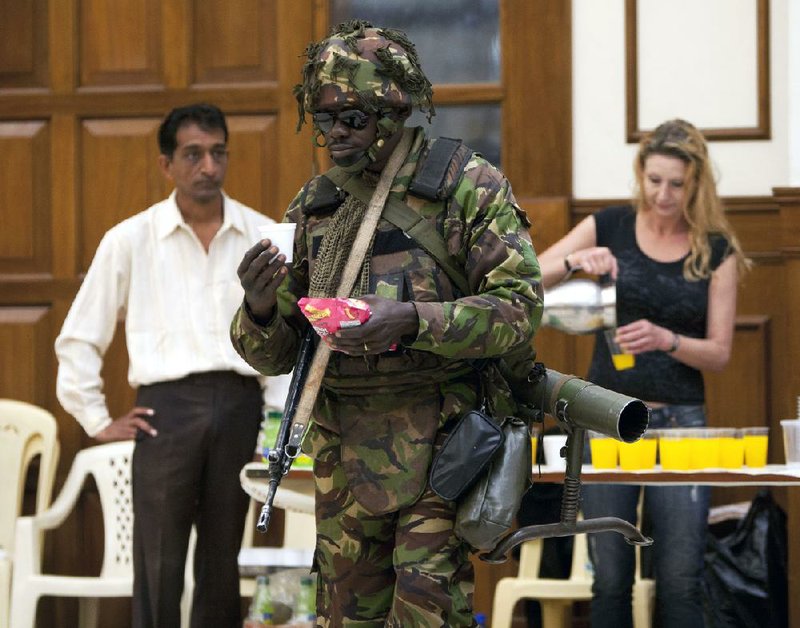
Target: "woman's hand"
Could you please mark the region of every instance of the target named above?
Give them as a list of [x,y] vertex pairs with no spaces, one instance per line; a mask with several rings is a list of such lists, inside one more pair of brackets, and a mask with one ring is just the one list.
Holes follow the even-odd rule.
[[616,280],[618,269],[617,260],[608,247],[591,247],[572,252],[565,257],[570,266],[574,268],[590,274],[598,275],[609,274],[613,280]]
[[667,351],[673,344],[673,332],[663,327],[654,324],[646,319],[640,319],[632,323],[617,328],[616,339],[626,353],[637,354],[654,350]]

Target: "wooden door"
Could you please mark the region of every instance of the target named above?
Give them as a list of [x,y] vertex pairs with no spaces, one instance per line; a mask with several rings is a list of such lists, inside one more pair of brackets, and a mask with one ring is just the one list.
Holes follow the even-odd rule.
[[[214,103],[226,113],[229,127],[230,164],[225,188],[231,196],[276,219],[312,171],[310,139],[295,133],[296,108],[290,87],[298,81],[302,51],[312,36],[313,0],[0,0],[0,151],[4,156],[0,175],[0,396],[27,401],[47,408],[57,416],[62,453],[56,489],[60,486],[77,450],[95,444],[56,401],[53,342],[102,235],[109,227],[165,197],[170,190],[157,167],[156,131],[164,114],[174,106],[203,101]],[[102,557],[102,531],[95,492],[88,486],[78,510],[64,528],[46,538],[45,564],[60,573],[97,574]],[[112,416],[130,408],[134,395],[126,383],[127,358],[121,329],[107,355],[104,380]],[[39,608],[40,625],[64,626],[77,625],[75,601],[44,601]],[[127,600],[101,604],[101,626],[126,626],[129,616]]]

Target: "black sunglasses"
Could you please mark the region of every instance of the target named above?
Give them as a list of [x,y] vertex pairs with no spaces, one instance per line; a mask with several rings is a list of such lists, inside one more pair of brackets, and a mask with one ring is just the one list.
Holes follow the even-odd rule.
[[340,122],[351,129],[358,130],[365,129],[369,122],[370,116],[371,115],[360,110],[354,109],[348,109],[336,113],[324,112],[313,113],[313,121],[319,130],[326,134],[331,131],[336,121]]

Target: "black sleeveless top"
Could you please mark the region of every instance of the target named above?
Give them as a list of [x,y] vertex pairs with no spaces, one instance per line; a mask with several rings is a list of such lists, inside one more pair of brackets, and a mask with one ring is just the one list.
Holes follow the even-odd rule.
[[[630,206],[606,207],[595,214],[597,246],[607,246],[618,260],[617,295],[617,315],[619,327],[643,318],[684,336],[698,338],[705,337],[708,305],[709,279],[688,282],[683,276],[683,265],[685,257],[673,262],[659,262],[648,257],[639,249],[635,235],[635,210]],[[596,334],[595,344],[588,380],[596,384],[643,400],[673,404],[703,404],[705,399],[703,377],[700,371],[672,358],[667,352],[655,351],[637,354],[634,368],[621,371],[615,370],[601,331]],[[715,270],[731,251],[726,237],[715,234],[710,237],[711,254],[711,269]]]

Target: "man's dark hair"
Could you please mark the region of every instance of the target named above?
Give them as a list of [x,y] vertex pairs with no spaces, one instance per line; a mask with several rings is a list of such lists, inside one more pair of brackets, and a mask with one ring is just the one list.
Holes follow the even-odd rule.
[[228,139],[228,131],[224,115],[220,109],[211,104],[199,103],[176,108],[169,112],[159,127],[158,138],[160,153],[171,159],[177,146],[176,136],[179,129],[184,125],[194,123],[205,131],[220,129],[224,132],[224,137],[226,144]]

